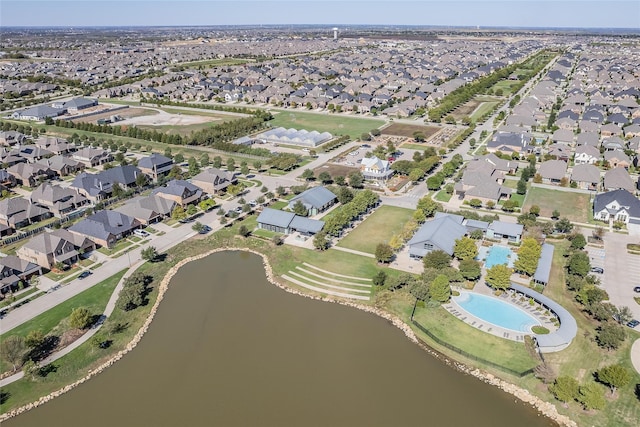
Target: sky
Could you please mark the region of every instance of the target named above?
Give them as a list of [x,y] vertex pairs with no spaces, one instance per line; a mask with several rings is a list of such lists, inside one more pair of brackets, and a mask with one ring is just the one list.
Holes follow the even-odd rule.
[[0,26],[55,26],[70,27],[93,26],[170,26],[304,24],[348,25],[353,24],[384,25],[410,25],[554,28],[628,28],[640,30],[640,0],[463,0],[401,0],[397,1],[355,0],[292,0],[285,1],[251,0],[220,1],[216,0],[183,1],[175,0],[74,0],[70,1],[50,0],[0,0]]

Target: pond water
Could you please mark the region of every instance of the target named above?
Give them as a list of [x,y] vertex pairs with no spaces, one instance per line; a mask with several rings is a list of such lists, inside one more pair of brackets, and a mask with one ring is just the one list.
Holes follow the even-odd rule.
[[103,373],[51,402],[3,423],[3,427],[22,426],[253,426],[448,426],[500,427],[505,426],[549,427],[555,424],[511,396],[474,378],[455,371],[410,342],[399,329],[377,316],[344,306],[312,300],[285,292],[266,281],[260,257],[242,252],[225,252],[188,264],[174,278],[152,325],[136,349]]

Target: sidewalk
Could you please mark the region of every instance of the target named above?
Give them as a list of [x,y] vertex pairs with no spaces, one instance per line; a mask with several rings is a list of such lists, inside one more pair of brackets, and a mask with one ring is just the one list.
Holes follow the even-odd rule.
[[636,372],[640,374],[640,339],[637,339],[633,344],[631,350],[630,356],[632,364],[636,371]]

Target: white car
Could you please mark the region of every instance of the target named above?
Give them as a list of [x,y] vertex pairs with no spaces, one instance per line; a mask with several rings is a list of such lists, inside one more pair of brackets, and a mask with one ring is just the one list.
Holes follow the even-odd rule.
[[142,238],[149,236],[149,233],[145,231],[140,229],[137,229],[133,231],[134,235],[141,237],[144,237]]

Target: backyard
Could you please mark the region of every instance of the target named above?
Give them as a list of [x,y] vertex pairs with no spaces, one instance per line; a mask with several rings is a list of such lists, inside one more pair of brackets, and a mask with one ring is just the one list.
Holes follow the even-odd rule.
[[405,223],[412,217],[413,211],[409,209],[390,206],[381,206],[363,222],[354,229],[344,238],[339,241],[338,246],[347,248],[371,254],[375,253],[376,246],[380,243],[388,243],[392,236],[400,231]]
[[368,133],[373,129],[378,128],[385,123],[381,120],[360,118],[341,115],[307,113],[296,110],[294,111],[276,111],[272,110],[274,117],[269,123],[272,127],[280,127],[300,129],[305,129],[309,131],[315,130],[319,132],[330,132],[333,136],[342,135],[348,135],[352,138],[358,138],[364,133]]
[[532,186],[527,193],[524,205],[523,210],[528,211],[532,205],[536,205],[540,207],[540,215],[544,217],[551,217],[554,210],[558,210],[561,217],[565,217],[572,221],[585,223],[589,220],[590,204],[590,195],[585,193],[581,193],[570,191],[555,190]]

